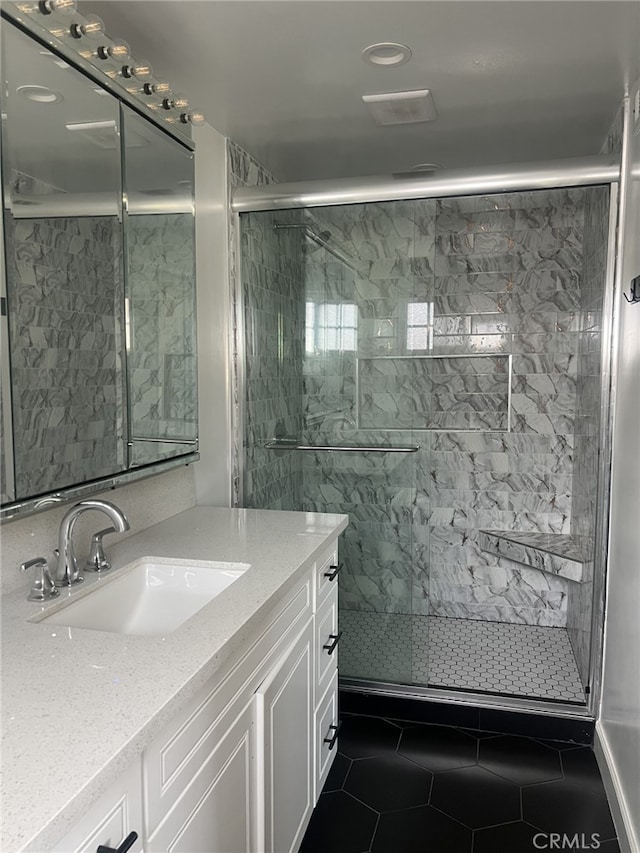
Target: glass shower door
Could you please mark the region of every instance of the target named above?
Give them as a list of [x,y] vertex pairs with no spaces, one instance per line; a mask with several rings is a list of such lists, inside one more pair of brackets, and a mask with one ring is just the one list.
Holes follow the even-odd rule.
[[340,623],[343,634],[340,650],[340,677],[368,681],[412,684],[414,605],[417,578],[415,569],[414,516],[416,508],[416,442],[414,431],[416,412],[416,376],[409,347],[422,337],[416,303],[428,301],[416,295],[416,273],[423,273],[425,261],[415,255],[427,245],[415,239],[424,221],[424,202],[400,202],[330,207],[313,211],[305,244],[305,320],[303,440],[306,445],[336,449],[304,452],[303,464],[303,509],[313,511],[347,513],[351,521],[341,540]]
[[340,616],[343,635],[340,646],[340,676],[361,681],[426,684],[428,594],[426,524],[428,510],[425,486],[417,487],[416,468],[428,480],[428,456],[415,434],[429,405],[430,388],[415,359],[430,346],[434,201],[400,201],[386,203],[242,214],[242,285],[246,375],[244,407],[244,506],[349,514],[350,523],[341,540]]

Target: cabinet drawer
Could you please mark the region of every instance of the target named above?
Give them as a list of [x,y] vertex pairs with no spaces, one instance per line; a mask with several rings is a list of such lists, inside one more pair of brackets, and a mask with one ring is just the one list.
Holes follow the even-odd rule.
[[316,702],[322,697],[338,666],[338,592],[337,587],[334,585],[321,605],[316,615],[316,632],[315,692]]
[[143,836],[141,789],[141,771],[139,758],[132,767],[108,789],[64,838],[52,849],[51,853],[95,853],[99,845],[117,848],[132,830],[138,834],[138,838],[130,849],[131,853],[141,853]]
[[334,759],[337,752],[337,739],[332,746],[330,741],[335,733],[338,722],[338,674],[336,670],[326,692],[319,704],[314,716],[315,746],[315,762],[314,766],[315,792],[314,800],[317,801]]
[[338,546],[336,542],[333,548],[317,560],[315,573],[316,577],[315,584],[315,608],[316,612],[326,597],[334,588],[337,589],[338,583],[338,573],[334,570],[338,568]]
[[226,730],[237,714],[237,709],[245,706],[263,679],[269,661],[283,652],[311,616],[312,582],[309,576],[285,600],[282,611],[230,671],[206,685],[176,717],[145,751],[143,758],[143,776],[147,831],[150,835],[164,818],[167,812],[201,767],[203,758],[211,752],[221,732]]

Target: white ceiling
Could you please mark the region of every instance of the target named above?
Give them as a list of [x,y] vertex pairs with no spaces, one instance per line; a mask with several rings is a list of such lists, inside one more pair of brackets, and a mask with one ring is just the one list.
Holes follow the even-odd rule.
[[[588,0],[336,0],[81,0],[80,11],[97,13],[105,20],[109,34],[127,39],[135,56],[151,61],[156,73],[184,91],[218,131],[235,139],[283,181],[405,172],[418,162],[436,162],[447,168],[597,154],[622,96],[625,82],[633,83],[639,72],[640,1]],[[383,127],[375,124],[360,97],[364,94],[431,88],[439,116],[435,122]],[[414,54],[410,62],[394,69],[367,65],[360,52],[372,42],[390,41],[408,44]]]

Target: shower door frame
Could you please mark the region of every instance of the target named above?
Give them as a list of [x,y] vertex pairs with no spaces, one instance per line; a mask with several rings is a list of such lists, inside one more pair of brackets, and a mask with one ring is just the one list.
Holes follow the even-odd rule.
[[391,177],[238,187],[233,190],[230,201],[231,229],[237,254],[232,281],[235,322],[232,359],[235,369],[233,394],[235,412],[233,436],[234,507],[244,504],[244,432],[246,421],[244,307],[241,254],[239,250],[240,214],[244,213],[430,198],[450,197],[598,186],[609,186],[609,218],[607,264],[604,289],[600,384],[602,418],[599,428],[600,447],[598,476],[596,529],[594,547],[594,584],[592,603],[588,692],[584,706],[555,701],[453,689],[400,684],[352,678],[340,679],[340,688],[349,691],[527,713],[542,714],[570,719],[594,719],[600,699],[608,544],[609,504],[613,416],[611,404],[616,367],[617,319],[621,288],[616,235],[619,241],[619,199],[620,165],[613,163],[610,155],[511,166],[503,169],[454,170],[442,171],[439,176],[399,181]]

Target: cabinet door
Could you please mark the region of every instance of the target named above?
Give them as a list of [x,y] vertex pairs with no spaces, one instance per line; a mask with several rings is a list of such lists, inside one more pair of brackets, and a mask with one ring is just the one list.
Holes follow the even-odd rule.
[[309,621],[303,632],[278,662],[257,693],[258,718],[262,727],[261,732],[264,766],[264,853],[291,853],[297,851],[310,817],[313,805],[313,621]]
[[147,836],[151,836],[163,821],[195,777],[226,731],[250,701],[272,666],[299,635],[311,615],[311,579],[307,578],[294,586],[282,603],[281,609],[245,654],[236,659],[227,673],[222,673],[203,687],[166,726],[143,753],[143,782],[146,829]]
[[147,853],[227,853],[258,853],[256,785],[255,718],[255,701],[252,701],[220,739],[160,826],[150,837],[145,849]]
[[141,770],[139,760],[108,789],[64,838],[53,848],[52,853],[95,853],[99,845],[117,848],[132,830],[137,832],[139,837],[130,849],[130,853],[140,853],[143,849],[142,840]]

